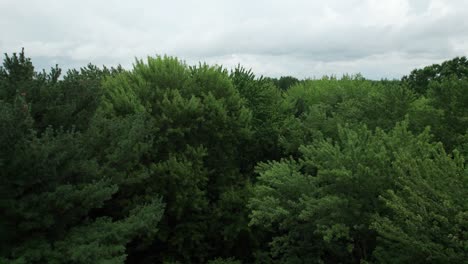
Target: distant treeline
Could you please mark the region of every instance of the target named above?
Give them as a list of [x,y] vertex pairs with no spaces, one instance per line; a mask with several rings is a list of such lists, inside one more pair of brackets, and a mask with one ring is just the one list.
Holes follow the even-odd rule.
[[270,78],[260,77],[240,66],[230,71],[221,67],[202,64],[190,66],[174,57],[152,57],[136,61],[132,69],[98,67],[93,65],[63,73],[59,67],[38,73],[23,52],[6,56],[0,71],[0,263],[225,263],[467,263],[468,253],[468,60],[462,57],[413,71],[400,80],[370,81],[358,75],[307,80],[299,80],[293,77]]

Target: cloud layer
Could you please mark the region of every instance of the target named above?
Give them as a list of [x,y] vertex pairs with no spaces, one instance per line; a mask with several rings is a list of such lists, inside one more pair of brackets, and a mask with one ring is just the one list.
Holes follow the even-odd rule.
[[311,1],[299,0],[279,1],[247,0],[227,1],[201,0],[197,1],[90,1],[53,1],[0,0],[2,36],[0,40],[0,51],[9,53],[19,51],[23,46],[38,68],[49,68],[57,63],[64,68],[79,67],[88,63],[112,65],[120,64],[130,67],[135,58],[158,54],[174,55],[191,63],[202,61],[220,64],[230,67],[240,64],[253,69],[256,73],[271,76],[291,75],[299,77],[319,77],[325,74],[361,73],[368,78],[399,78],[414,68],[468,54],[468,21],[465,17],[468,10],[468,0],[385,0]]

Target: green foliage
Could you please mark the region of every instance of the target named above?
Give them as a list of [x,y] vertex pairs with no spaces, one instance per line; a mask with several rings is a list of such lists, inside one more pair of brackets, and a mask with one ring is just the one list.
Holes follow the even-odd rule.
[[367,100],[364,107],[364,113],[362,120],[368,127],[373,129],[378,127],[387,131],[393,128],[396,122],[400,122],[404,120],[406,115],[410,112],[412,105],[417,98],[413,91],[404,84],[390,82],[390,83],[383,82],[380,84],[375,84],[376,87]]
[[11,57],[6,56],[3,67],[0,67],[0,100],[11,103],[21,97],[35,122],[34,125],[38,132],[42,132],[49,126],[56,128],[63,128],[67,130],[74,129],[82,131],[85,130],[99,103],[101,92],[100,82],[106,76],[122,71],[121,68],[113,69],[115,68],[108,69],[104,67],[102,70],[91,64],[79,71],[75,70],[70,70],[60,81],[61,69],[57,66],[48,73],[44,72],[36,73],[30,59],[26,58],[23,50],[19,55],[15,54]]
[[[153,226],[160,220],[163,210],[161,202],[155,196],[147,205],[141,204],[135,205],[118,219],[113,219],[102,210],[118,191],[120,182],[106,173],[89,152],[85,134],[73,131],[66,131],[49,127],[43,130],[36,124],[42,121],[31,116],[40,104],[35,102],[27,103],[28,95],[18,92],[14,97],[0,101],[1,138],[0,161],[1,191],[0,208],[2,215],[0,230],[1,237],[0,252],[5,262],[22,263],[88,263],[92,260],[110,263],[124,263],[126,247],[134,238],[142,236],[142,231],[153,234],[156,230]],[[2,81],[2,87],[17,85],[21,79],[10,75],[19,74],[20,70],[10,70],[21,68],[29,60],[22,59],[23,54],[12,62],[7,59],[8,75]],[[37,76],[26,79],[33,84],[42,81]],[[55,89],[48,85],[42,89]],[[67,117],[70,121],[74,115]],[[148,232],[149,226],[154,228]],[[38,102],[43,97],[38,96]]]
[[300,82],[300,80],[294,77],[290,76],[281,76],[279,79],[275,78],[266,78],[266,80],[267,80],[276,86],[278,89],[282,91],[286,91],[291,87]]
[[447,155],[441,145],[437,145],[429,150],[426,157],[416,158],[402,154],[401,159],[394,163],[397,188],[393,190],[389,190],[380,197],[388,211],[384,214],[378,214],[372,226],[378,233],[380,242],[374,254],[381,263],[463,263],[468,257],[467,229],[468,225],[467,217],[468,211],[466,200],[466,192],[468,185],[468,170],[463,166],[464,160],[456,151],[453,156]]
[[467,231],[468,133],[466,58],[459,58],[413,72],[401,81],[369,81],[358,75],[299,81],[289,76],[278,79],[259,77],[240,66],[229,72],[222,67],[203,64],[190,66],[174,57],[153,57],[136,61],[132,69],[97,67],[91,64],[78,70],[69,70],[63,77],[57,65],[49,71],[36,72],[31,61],[23,52],[5,57],[0,76],[0,263],[359,263],[463,263],[468,257]]
[[[2,166],[2,186],[6,191],[0,202],[3,214],[2,237],[2,252],[6,247],[10,248],[7,258],[11,258],[14,263],[70,263],[89,263],[90,259],[100,259],[122,264],[125,259],[125,245],[135,237],[141,235],[141,231],[158,222],[162,213],[161,203],[156,201],[140,212],[133,210],[128,217],[114,223],[110,218],[93,211],[102,208],[118,190],[118,185],[103,175],[95,162],[83,155],[81,134],[56,131],[48,129],[39,137],[34,134],[27,135],[21,142],[16,144],[15,155]],[[106,242],[110,249],[93,248],[94,252],[88,248],[93,243],[100,245],[101,240]]]
[[408,84],[411,89],[418,93],[424,94],[428,91],[429,85],[431,81],[440,81],[447,78],[454,77],[458,79],[464,78],[468,77],[468,61],[466,57],[457,57],[453,59],[446,61],[440,64],[434,64],[430,66],[425,67],[422,69],[416,69],[412,71],[409,75],[402,78],[402,81]]
[[[226,217],[217,211],[232,210],[242,210],[244,203],[234,200],[226,199],[231,192],[237,193],[241,191],[247,180],[240,172],[246,161],[241,156],[242,146],[251,141],[251,112],[233,85],[227,72],[221,68],[204,65],[189,67],[174,58],[166,57],[148,58],[147,63],[137,61],[132,72],[124,72],[108,79],[103,83],[104,91],[104,99],[98,115],[104,124],[93,130],[99,134],[108,129],[110,134],[99,135],[104,140],[111,138],[107,144],[118,144],[116,157],[111,156],[103,157],[102,162],[120,167],[124,174],[138,174],[128,178],[132,181],[121,190],[122,203],[129,203],[141,196],[162,195],[167,209],[160,225],[159,239],[150,244],[147,251],[163,242],[168,248],[166,252],[157,255],[160,260],[202,261],[212,254],[212,250],[220,251],[218,241],[223,241],[228,238],[235,240],[247,226],[245,220],[247,212],[229,219],[233,220],[225,227],[229,233],[215,235],[214,229],[220,227],[220,219]],[[119,148],[128,146],[135,156],[127,167],[121,160],[129,157]],[[96,153],[101,152],[102,146],[96,146]],[[138,123],[134,123],[133,118],[138,118]],[[133,146],[140,146],[136,151]],[[110,147],[110,151],[116,147]]]
[[250,166],[244,170],[252,170],[255,165],[252,161],[256,162],[266,160],[275,159],[279,158],[278,147],[279,134],[284,116],[281,110],[282,97],[281,92],[272,85],[271,82],[261,77],[257,79],[251,71],[238,66],[230,73],[230,78],[242,97],[246,100],[247,107],[252,111],[252,124],[253,136],[251,141],[243,150],[243,155],[245,159],[245,163]]
[[414,129],[417,130],[429,125],[437,141],[441,141],[444,145],[446,149],[451,150],[466,144],[466,139],[465,135],[468,130],[468,111],[467,107],[468,99],[468,78],[459,79],[452,77],[438,81],[431,82],[428,88],[427,95],[418,99],[409,110]]
[[34,68],[30,59],[25,56],[24,49],[18,54],[14,53],[11,57],[5,54],[5,58],[3,62],[3,67],[0,67],[0,100],[4,100],[8,102],[12,99],[19,93],[20,93],[24,96],[27,90],[32,89],[29,87],[35,75]]
[[[43,129],[48,126],[57,127],[62,127],[65,129],[74,129],[80,131],[86,130],[98,106],[99,106],[102,93],[101,82],[108,76],[114,75],[122,71],[121,67],[108,69],[104,66],[102,69],[90,64],[79,70],[69,70],[60,82],[54,81],[47,81],[45,86],[41,88],[39,99],[32,107],[35,120],[39,129]],[[57,68],[58,74],[61,70]]]
[[280,143],[287,154],[297,155],[297,151],[300,145],[310,143],[315,138],[326,137],[337,138],[337,125],[346,123],[357,124],[364,119],[367,113],[367,108],[370,103],[370,98],[371,94],[376,88],[372,82],[368,81],[358,75],[356,76],[345,76],[341,79],[331,78],[324,78],[320,80],[309,80],[294,86],[287,91],[282,106],[282,110],[287,116],[284,121],[280,135]]
[[[377,198],[397,189],[397,175],[411,180],[412,174],[397,166],[408,163],[407,168],[413,168],[413,173],[424,175],[428,173],[426,163],[443,160],[459,173],[464,170],[461,161],[452,161],[438,145],[430,144],[427,132],[417,136],[412,135],[407,129],[407,125],[403,122],[388,133],[378,129],[373,133],[364,127],[356,129],[344,128],[339,130],[338,141],[318,140],[309,145],[300,148],[301,156],[298,160],[286,160],[260,164],[258,168],[259,175],[258,182],[254,188],[254,197],[248,202],[251,209],[251,225],[258,225],[274,234],[269,244],[269,253],[272,262],[289,263],[311,263],[325,261],[333,261],[350,263],[362,260],[373,261],[372,254],[378,236],[372,229],[375,214],[388,215],[387,204]],[[462,202],[463,188],[453,195],[458,198],[458,203]],[[430,237],[429,231],[422,227],[416,231]],[[453,217],[460,213],[460,208],[453,207],[451,212]],[[449,236],[453,232],[446,230],[439,230],[442,236]],[[433,197],[433,203],[443,203],[444,199]],[[420,162],[424,163],[418,167],[412,166],[414,162]],[[460,184],[460,180],[453,179],[454,185]],[[434,168],[433,175],[441,175]],[[443,170],[436,163],[433,167]]]

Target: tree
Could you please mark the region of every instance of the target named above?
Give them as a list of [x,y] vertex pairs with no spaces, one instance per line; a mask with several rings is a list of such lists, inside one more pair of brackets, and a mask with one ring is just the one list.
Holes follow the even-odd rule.
[[35,74],[31,59],[26,57],[23,48],[20,54],[13,53],[11,57],[5,54],[5,58],[3,62],[3,67],[0,67],[0,100],[3,100],[9,102],[14,99],[17,94],[27,95],[31,88],[31,83],[33,80]]
[[425,94],[429,87],[429,83],[432,81],[439,81],[446,78],[454,76],[459,79],[461,78],[468,77],[468,61],[466,57],[458,57],[444,62],[440,64],[434,64],[430,66],[425,67],[421,69],[417,69],[413,70],[410,74],[402,78],[402,82],[406,83],[411,88],[416,92],[420,94]]
[[324,78],[320,80],[308,80],[292,87],[284,95],[284,99],[281,106],[281,110],[285,116],[280,134],[280,145],[285,153],[289,155],[297,156],[299,145],[308,144],[316,138],[324,137],[337,138],[337,126],[345,124],[358,125],[365,120],[367,112],[369,112],[370,98],[377,86],[371,82],[364,79],[358,75],[356,76],[344,76],[340,79],[332,78]]
[[246,106],[252,111],[252,126],[253,134],[252,139],[243,150],[243,155],[249,165],[243,172],[253,172],[253,168],[257,162],[267,160],[278,159],[281,155],[278,144],[279,134],[283,120],[285,117],[281,111],[282,96],[280,91],[273,86],[270,82],[262,77],[258,78],[250,71],[239,66],[230,73],[230,77],[234,85],[246,102]]
[[426,96],[424,96],[415,101],[409,109],[410,118],[412,122],[412,128],[416,131],[421,131],[425,126],[430,126],[435,136],[435,140],[443,142],[445,148],[449,151],[460,147],[467,142],[465,135],[468,128],[468,111],[466,105],[468,101],[468,78],[459,79],[453,76],[452,77],[431,82]]
[[[158,230],[154,227],[160,220],[164,207],[157,195],[143,203],[132,207],[119,218],[112,218],[102,210],[118,191],[120,183],[104,172],[98,165],[94,157],[90,155],[84,134],[73,131],[66,131],[49,127],[39,133],[36,128],[35,120],[31,115],[33,103],[28,103],[29,97],[20,92],[0,100],[0,209],[2,216],[0,223],[0,262],[11,263],[87,263],[91,262],[124,263],[126,256],[126,246],[137,237],[149,236]],[[9,74],[18,74],[17,71],[7,70],[0,80],[0,88],[7,89],[24,84],[18,81],[23,79]],[[7,60],[8,69],[21,69],[28,60],[21,57],[19,59]]]
[[[17,143],[12,152],[16,154],[8,160],[4,160],[1,168],[2,174],[2,197],[0,204],[3,213],[1,230],[2,236],[2,256],[14,263],[70,263],[89,263],[90,259],[113,261],[110,263],[123,263],[125,259],[125,247],[134,237],[141,236],[142,230],[147,230],[158,222],[162,213],[162,207],[160,201],[156,199],[140,209],[135,208],[125,217],[115,221],[111,218],[98,212],[118,190],[118,185],[103,175],[94,160],[83,153],[81,134],[56,131],[48,129],[39,137],[33,132]],[[96,243],[96,247],[88,248],[92,243]]]
[[[377,243],[380,233],[375,232],[375,215],[387,216],[389,212],[388,203],[378,199],[398,187],[396,175],[410,180],[414,173],[419,173],[423,177],[430,173],[440,175],[437,170],[430,172],[423,165],[415,167],[413,173],[398,168],[400,164],[407,163],[409,168],[414,162],[424,161],[429,164],[442,160],[459,173],[464,169],[459,161],[449,162],[450,158],[443,152],[433,152],[441,147],[430,142],[430,137],[428,131],[416,136],[407,130],[407,122],[403,122],[387,133],[378,128],[374,133],[365,128],[343,128],[339,130],[339,137],[336,142],[320,139],[300,148],[301,156],[296,160],[286,159],[279,162],[261,163],[258,168],[259,177],[254,189],[254,194],[248,203],[251,210],[251,225],[260,227],[271,233],[272,237],[267,250],[270,263],[312,263],[331,262],[353,263],[361,261],[374,261],[373,253],[376,246],[386,253],[389,249]],[[454,207],[449,210],[460,218],[464,213],[459,207]],[[430,231],[422,228],[417,230],[420,234],[430,236]],[[433,203],[444,203],[442,197],[433,197]],[[460,187],[455,195],[460,197],[465,191]],[[449,235],[451,232],[442,231],[441,235]],[[444,179],[452,177],[450,172]],[[455,185],[461,181],[453,179]],[[447,186],[446,193],[452,188]],[[459,204],[463,200],[458,198]],[[437,167],[437,162],[432,167]]]
[[49,71],[36,72],[31,61],[23,52],[6,56],[0,71],[0,257],[0,263],[334,263],[460,263],[467,259],[467,182],[468,129],[466,58],[460,58],[414,72],[400,81],[369,81],[358,75],[299,81],[291,76],[274,79],[259,77],[240,66],[229,72],[220,66],[201,64],[190,66],[176,58],[164,56],[137,60],[132,69],[97,67],[91,64],[78,70],[70,70],[61,78],[61,70],[57,65]]
[[394,163],[397,188],[383,193],[380,198],[387,209],[385,213],[381,213],[376,216],[372,227],[378,234],[379,245],[374,253],[379,263],[463,263],[468,257],[468,243],[466,238],[468,234],[468,207],[466,202],[468,178],[468,171],[465,167],[463,158],[456,151],[453,155],[447,155],[440,143],[429,148],[427,157],[409,157],[403,154],[398,161]]
[[[241,193],[248,179],[239,172],[245,165],[240,151],[245,143],[250,142],[251,133],[251,115],[239,93],[233,85],[226,70],[205,65],[190,67],[175,58],[167,57],[149,58],[146,63],[141,60],[137,61],[132,71],[121,73],[104,81],[104,99],[98,111],[96,132],[104,141],[108,138],[109,153],[114,149],[115,153],[104,157],[100,162],[108,167],[119,166],[123,178],[132,175],[118,197],[119,203],[130,203],[143,197],[161,194],[167,208],[160,225],[160,231],[156,239],[134,255],[143,257],[134,259],[139,262],[164,261],[202,262],[213,256],[216,252],[223,252],[235,246],[224,241],[236,241],[246,226],[246,214],[237,214],[245,204],[236,199],[228,199],[232,193]],[[220,215],[219,212],[227,212],[232,209],[234,215]],[[231,224],[222,223],[220,219],[231,218]],[[150,253],[153,249],[164,248],[164,252]],[[126,155],[127,150],[134,154],[129,161]],[[103,147],[97,146],[95,150],[97,154]],[[111,134],[99,134],[108,130],[108,126]],[[219,230],[232,230],[228,232],[219,232]]]

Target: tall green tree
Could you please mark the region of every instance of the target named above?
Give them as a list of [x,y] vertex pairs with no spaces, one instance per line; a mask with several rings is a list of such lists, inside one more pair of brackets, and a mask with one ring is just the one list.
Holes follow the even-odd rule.
[[461,149],[466,142],[466,134],[468,130],[468,109],[466,106],[468,102],[468,78],[459,79],[453,76],[452,77],[436,81],[431,82],[428,88],[427,95],[421,97],[413,103],[409,109],[409,113],[413,130],[420,131],[426,126],[430,126],[436,141],[442,142],[448,151],[455,149]]
[[[110,175],[106,175],[95,159],[87,150],[86,138],[79,132],[56,129],[49,127],[42,131],[38,130],[32,113],[35,105],[24,91],[22,75],[31,71],[18,71],[10,69],[21,69],[30,60],[20,57],[12,61],[7,57],[0,86],[7,91],[13,87],[19,87],[14,95],[2,90],[3,94],[8,94],[11,98],[6,97],[0,100],[0,192],[0,209],[2,216],[0,223],[0,261],[6,263],[88,263],[92,262],[125,263],[127,246],[135,238],[156,232],[155,226],[162,216],[163,206],[157,195],[145,203],[133,207],[119,218],[114,218],[101,211],[119,190],[119,182],[114,181]],[[27,78],[34,85],[35,78]]]
[[[269,263],[314,263],[331,262],[352,263],[375,260],[373,253],[378,245],[379,233],[375,232],[375,214],[385,217],[389,212],[388,203],[377,197],[386,197],[387,193],[398,188],[398,176],[412,182],[413,173],[418,173],[422,178],[438,174],[438,161],[442,161],[459,173],[464,171],[461,161],[453,161],[443,152],[437,144],[430,143],[430,137],[428,132],[416,136],[409,132],[406,122],[386,133],[378,128],[374,133],[364,127],[339,129],[339,137],[336,142],[321,139],[300,148],[302,154],[297,161],[288,159],[278,162],[261,163],[258,168],[259,177],[254,189],[254,195],[248,203],[251,210],[251,225],[258,226],[270,232],[272,236],[267,253]],[[414,167],[412,173],[397,167],[402,164],[411,164],[423,160],[425,165]],[[450,207],[451,216],[461,218],[465,210],[460,207]],[[467,194],[460,186],[454,195],[458,198],[458,204],[464,200],[459,196]],[[422,227],[416,231],[422,236],[431,236],[431,231]],[[432,203],[444,203],[442,196],[435,196]],[[451,230],[441,230],[440,236],[450,236]],[[456,185],[461,183],[461,176],[450,180]],[[428,173],[426,164],[433,164],[434,170]],[[408,251],[402,260],[412,254]],[[459,230],[458,239],[463,239]],[[447,192],[452,188],[448,187],[443,191]],[[450,172],[445,177],[451,179]],[[382,251],[389,250],[384,245]],[[394,229],[400,228],[396,223]],[[390,263],[392,258],[386,258]],[[417,184],[424,185],[424,181]]]
[[378,246],[374,253],[379,263],[464,263],[468,257],[468,228],[468,207],[466,202],[468,182],[468,171],[465,167],[463,158],[457,151],[452,155],[447,155],[441,143],[428,148],[428,152],[425,156],[409,157],[404,152],[395,164],[394,176],[398,187],[382,194],[380,198],[387,210],[376,215],[372,227],[378,234]]
[[432,81],[440,81],[443,79],[451,77],[455,77],[459,79],[468,77],[468,58],[464,57],[457,57],[453,59],[445,61],[440,64],[435,64],[425,67],[421,69],[414,69],[409,75],[402,77],[402,82],[407,84],[416,92],[420,94],[425,94],[429,87],[429,83]]
[[[120,164],[125,182],[129,182],[126,188],[122,189],[121,203],[160,193],[167,206],[157,239],[136,255],[143,256],[138,262],[166,261],[203,262],[217,253],[227,252],[238,243],[241,238],[243,229],[247,227],[246,214],[237,214],[244,209],[244,203],[237,198],[231,199],[233,195],[240,195],[248,179],[241,172],[241,168],[246,167],[241,154],[242,146],[249,142],[251,137],[251,113],[245,105],[245,101],[233,85],[227,71],[219,67],[212,67],[205,65],[190,67],[183,62],[171,57],[149,57],[146,62],[138,60],[132,71],[122,73],[106,80],[104,84],[104,98],[98,116],[104,124],[116,123],[110,127],[112,134],[102,134],[103,139],[115,137],[119,140],[110,139],[107,144],[117,146],[116,155],[105,156],[102,160],[103,164]],[[123,146],[131,152],[138,145],[138,149],[127,166],[120,160],[126,160],[126,152],[118,149]],[[95,132],[106,131],[107,125],[99,125]],[[231,219],[228,223],[223,223],[222,219]],[[123,123],[126,129],[117,129]],[[96,152],[101,151],[98,145]],[[135,177],[128,175],[141,175]]]

